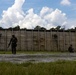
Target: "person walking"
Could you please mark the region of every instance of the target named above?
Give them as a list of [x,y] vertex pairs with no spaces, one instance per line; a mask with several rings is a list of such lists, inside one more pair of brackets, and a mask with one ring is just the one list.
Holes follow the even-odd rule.
[[17,41],[18,41],[16,37],[14,36],[16,35],[12,35],[12,36],[8,45],[8,48],[11,44],[12,54],[16,54],[16,53]]

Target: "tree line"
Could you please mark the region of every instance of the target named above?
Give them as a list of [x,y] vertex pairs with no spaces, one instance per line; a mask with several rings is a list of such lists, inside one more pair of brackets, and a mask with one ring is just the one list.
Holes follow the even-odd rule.
[[[56,27],[50,28],[49,30],[51,30],[56,31],[54,30],[58,31],[56,30],[61,31],[76,31],[76,27],[74,28],[67,29],[60,27],[62,26],[58,26]],[[42,27],[37,25],[34,29],[31,30],[48,30],[46,28]],[[16,26],[12,28],[12,27],[6,29],[9,30],[20,30],[21,29],[19,25]],[[4,30],[5,28],[0,27],[0,30]],[[29,29],[26,28],[21,28],[27,30]]]

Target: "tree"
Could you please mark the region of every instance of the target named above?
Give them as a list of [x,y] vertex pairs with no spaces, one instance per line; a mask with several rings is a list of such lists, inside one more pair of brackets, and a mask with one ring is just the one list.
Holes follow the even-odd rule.
[[42,27],[41,26],[40,30],[46,30],[46,28]]
[[18,24],[17,26],[12,29],[16,30],[20,30],[20,26]]
[[3,30],[2,26],[1,28],[0,26],[0,30]]
[[57,26],[56,29],[56,30],[60,30],[61,26]]
[[55,30],[55,28],[51,28],[50,30]]
[[40,26],[36,26],[34,29],[35,30],[40,30],[42,28]]

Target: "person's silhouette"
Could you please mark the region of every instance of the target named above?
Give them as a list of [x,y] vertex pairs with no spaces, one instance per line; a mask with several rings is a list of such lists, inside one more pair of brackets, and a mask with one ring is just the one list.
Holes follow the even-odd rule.
[[11,44],[12,54],[16,54],[16,53],[17,41],[18,41],[16,37],[14,36],[16,35],[12,35],[12,36],[8,45],[9,47]]
[[69,52],[74,52],[74,50],[71,44],[68,49]]

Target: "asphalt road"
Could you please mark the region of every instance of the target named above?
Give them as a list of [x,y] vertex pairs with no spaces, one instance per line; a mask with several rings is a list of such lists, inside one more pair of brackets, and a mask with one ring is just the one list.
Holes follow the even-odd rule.
[[46,53],[42,54],[38,53],[40,54],[15,54],[17,55],[11,54],[0,54],[0,61],[3,61],[17,63],[30,62],[37,62],[35,63],[42,62],[53,62],[59,60],[76,60],[76,53],[56,53],[52,54],[54,53],[48,54]]

